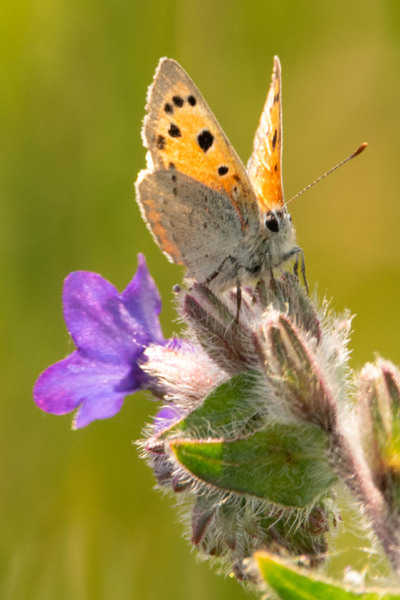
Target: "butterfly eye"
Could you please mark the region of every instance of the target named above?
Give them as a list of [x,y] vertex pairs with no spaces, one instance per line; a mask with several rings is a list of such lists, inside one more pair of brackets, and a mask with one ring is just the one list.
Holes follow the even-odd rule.
[[266,228],[272,232],[276,232],[275,233],[279,232],[280,228],[280,224],[274,212],[268,212],[265,218],[265,222],[264,223]]

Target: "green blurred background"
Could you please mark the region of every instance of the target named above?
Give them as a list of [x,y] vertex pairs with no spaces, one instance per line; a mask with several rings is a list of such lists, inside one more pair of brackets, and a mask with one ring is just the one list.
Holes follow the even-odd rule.
[[119,416],[72,433],[69,418],[42,414],[32,402],[31,388],[40,371],[73,350],[62,319],[61,294],[63,278],[74,269],[96,270],[122,290],[136,269],[136,252],[143,251],[165,302],[162,321],[166,336],[175,330],[170,287],[181,279],[182,269],[168,263],[148,234],[134,200],[133,182],[146,161],[140,135],[146,92],[160,56],[176,57],[197,83],[243,160],[247,160],[270,78],[273,55],[279,54],[283,67],[284,180],[287,199],[367,140],[370,144],[365,154],[291,204],[291,212],[305,253],[309,283],[330,296],[337,312],[348,307],[355,313],[352,364],[357,369],[377,352],[399,364],[400,294],[399,186],[400,178],[400,4],[395,1],[247,0],[157,1],[119,0],[17,0],[3,3],[0,12],[1,65],[0,226],[2,305],[0,456],[0,598],[5,599],[75,599],[208,600],[246,597],[238,583],[216,576],[205,563],[199,564],[182,535],[171,500],[153,490],[153,475],[132,445],[155,406],[140,394],[127,400]]

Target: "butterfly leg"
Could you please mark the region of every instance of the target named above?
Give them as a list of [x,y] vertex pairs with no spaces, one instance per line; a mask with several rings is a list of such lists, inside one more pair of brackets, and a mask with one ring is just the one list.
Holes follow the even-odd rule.
[[226,262],[231,261],[234,266],[235,271],[236,285],[236,315],[235,320],[237,324],[239,321],[239,317],[242,299],[241,285],[238,273],[239,269],[239,266],[235,257],[228,255],[222,262],[216,270],[207,277],[204,283],[208,284],[216,278],[221,272]]
[[242,298],[242,294],[240,281],[238,276],[237,274],[236,283],[237,287],[236,288],[237,293],[236,294],[236,315],[235,320],[238,325],[239,322],[239,315],[241,306]]
[[256,285],[253,292],[252,299],[252,303],[254,304],[258,302],[260,302],[264,305],[266,304],[267,292],[266,294],[265,280],[260,278],[256,281]]
[[304,252],[302,248],[296,246],[285,255],[282,262],[284,262],[294,256],[295,256],[295,261],[293,269],[293,272],[298,279],[299,262],[301,262],[301,272],[303,280],[306,289],[307,295],[309,292],[309,288],[306,276],[305,265]]
[[235,271],[237,276],[237,259],[229,255],[221,262],[221,263],[218,268],[205,279],[204,283],[207,284],[214,280],[221,272],[226,262],[231,261],[236,267]]
[[297,254],[296,253],[296,258],[294,268],[294,274],[298,277],[299,256],[300,257],[301,267],[301,272],[303,280],[306,290],[307,294],[309,294],[309,288],[307,279],[306,275],[305,266],[304,252],[300,247],[299,250]]
[[272,268],[270,268],[270,286],[274,294],[276,295],[277,289],[275,277]]

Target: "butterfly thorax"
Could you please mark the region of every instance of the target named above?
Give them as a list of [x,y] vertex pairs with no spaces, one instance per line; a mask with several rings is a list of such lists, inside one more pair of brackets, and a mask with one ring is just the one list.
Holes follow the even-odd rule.
[[299,249],[295,240],[295,231],[289,214],[283,210],[269,211],[260,215],[260,220],[258,228],[250,228],[232,253],[224,259],[218,267],[206,277],[204,281],[217,289],[223,290],[235,285],[239,281],[241,285],[247,285],[255,283],[261,279],[268,279],[274,269],[279,269],[291,258],[298,253]]

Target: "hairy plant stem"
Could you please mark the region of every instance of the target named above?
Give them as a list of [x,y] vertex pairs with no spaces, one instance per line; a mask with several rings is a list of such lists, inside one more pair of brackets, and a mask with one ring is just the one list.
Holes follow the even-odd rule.
[[332,433],[334,455],[335,459],[333,465],[338,474],[361,504],[382,547],[396,573],[400,576],[400,546],[399,523],[397,518],[389,513],[387,504],[383,495],[376,486],[373,480],[371,472],[363,455],[359,453],[349,437],[339,431]]

